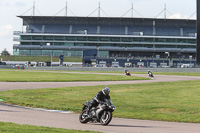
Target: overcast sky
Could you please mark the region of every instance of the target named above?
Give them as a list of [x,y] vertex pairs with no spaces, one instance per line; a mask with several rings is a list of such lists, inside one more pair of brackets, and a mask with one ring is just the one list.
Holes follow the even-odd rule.
[[23,15],[28,16],[33,15],[33,11],[29,10],[33,5],[34,1],[36,6],[35,15],[38,16],[44,15],[43,16],[65,16],[65,10],[61,10],[66,7],[66,1],[68,9],[67,15],[70,16],[98,16],[98,11],[91,13],[97,9],[100,1],[101,12],[99,16],[114,17],[120,17],[124,15],[124,17],[131,17],[131,11],[125,14],[131,8],[133,2],[133,7],[135,11],[133,13],[133,17],[137,17],[152,18],[156,17],[163,18],[165,13],[160,14],[164,9],[166,3],[167,14],[167,18],[173,18],[196,19],[196,0],[60,0],[54,1],[52,0],[0,0],[0,53],[6,48],[9,52],[9,53],[13,54],[13,44],[17,44],[17,42],[13,42],[13,31],[22,31],[22,19],[15,16]]

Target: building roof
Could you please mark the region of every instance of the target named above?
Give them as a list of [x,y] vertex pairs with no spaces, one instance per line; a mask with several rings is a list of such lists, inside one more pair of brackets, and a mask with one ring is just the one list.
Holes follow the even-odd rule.
[[24,25],[31,24],[88,24],[93,25],[91,24],[105,25],[109,25],[107,24],[114,25],[127,25],[125,26],[134,25],[141,25],[152,26],[154,22],[158,27],[158,25],[177,26],[192,26],[192,27],[196,26],[196,20],[190,19],[173,19],[155,18],[135,18],[117,17],[81,17],[63,16],[16,16],[23,19],[23,23]]

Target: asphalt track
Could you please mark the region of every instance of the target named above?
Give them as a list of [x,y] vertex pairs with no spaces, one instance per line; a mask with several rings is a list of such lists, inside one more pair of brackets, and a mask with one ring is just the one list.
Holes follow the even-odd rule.
[[[85,130],[99,131],[109,133],[200,133],[200,124],[186,123],[169,122],[157,121],[142,120],[132,119],[114,118],[108,126],[102,126],[98,124],[80,124],[78,118],[79,114],[67,113],[53,112],[45,111],[30,109],[8,105],[0,103],[0,121],[7,122],[11,122],[21,124],[26,124],[40,126],[44,126],[62,128],[70,129]],[[160,82],[173,81],[196,80],[200,80],[200,77],[192,76],[172,76],[156,75],[155,79],[151,80],[126,81],[121,81],[87,82],[30,82],[0,82],[0,91],[10,90],[15,89],[36,89],[61,87],[78,86],[89,86],[98,85],[121,84],[130,84],[141,83]],[[147,77],[147,75],[135,74],[133,75],[138,76]]]

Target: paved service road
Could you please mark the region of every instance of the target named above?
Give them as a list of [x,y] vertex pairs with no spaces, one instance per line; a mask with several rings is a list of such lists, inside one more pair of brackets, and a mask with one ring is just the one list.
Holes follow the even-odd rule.
[[[102,126],[98,124],[83,124],[79,123],[78,118],[79,114],[67,113],[62,113],[43,111],[36,110],[13,106],[0,103],[0,121],[7,122],[12,122],[22,124],[27,124],[40,126],[44,126],[62,128],[70,129],[87,130],[99,131],[109,133],[200,133],[200,124],[184,123],[168,122],[156,121],[140,120],[132,119],[114,118],[108,126]],[[0,91],[15,89],[25,89],[46,88],[64,87],[73,86],[79,86],[98,85],[121,84],[147,83],[152,82],[178,81],[179,80],[200,80],[200,77],[190,76],[172,76],[156,75],[156,78],[152,80],[132,81],[117,81],[95,82],[39,82],[41,83],[35,82],[0,82]],[[147,76],[145,75],[136,75],[139,76]]]

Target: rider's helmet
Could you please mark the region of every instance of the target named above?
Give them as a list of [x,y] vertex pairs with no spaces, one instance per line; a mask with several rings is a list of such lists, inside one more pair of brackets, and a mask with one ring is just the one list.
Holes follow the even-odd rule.
[[104,87],[102,90],[103,94],[106,96],[108,96],[110,92],[110,89],[108,87]]

